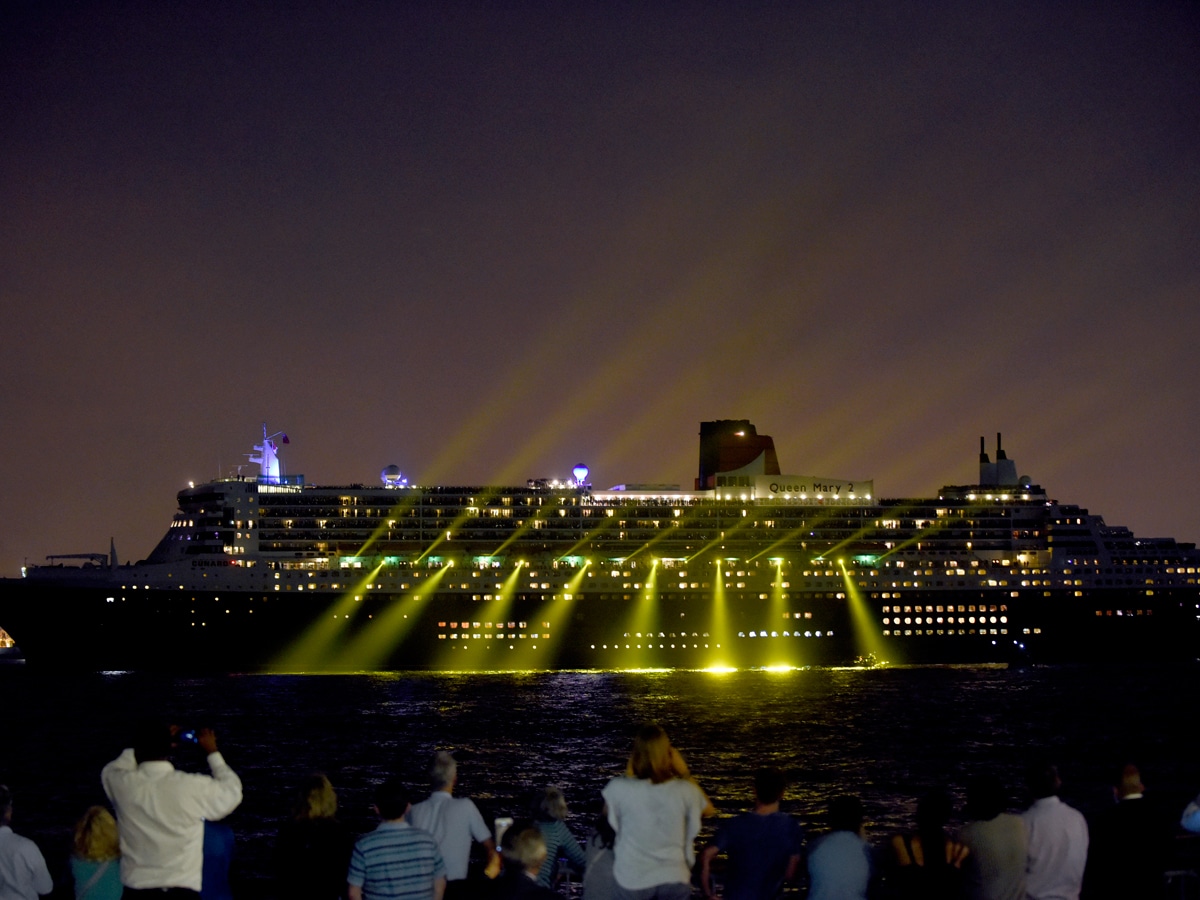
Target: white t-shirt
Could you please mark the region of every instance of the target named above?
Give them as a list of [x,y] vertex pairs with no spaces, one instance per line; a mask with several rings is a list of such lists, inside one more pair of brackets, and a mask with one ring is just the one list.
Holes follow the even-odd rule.
[[707,805],[706,797],[697,785],[686,779],[673,779],[656,785],[649,780],[623,776],[612,779],[602,791],[607,807],[608,820],[616,832],[613,873],[618,884],[629,890],[639,890],[668,883],[688,883],[695,858],[694,841],[700,829],[702,814]]
[[1028,831],[1028,858],[1026,876],[1026,896],[1032,900],[1079,900],[1090,836],[1084,816],[1054,795],[1036,800],[1022,815]]
[[412,805],[408,818],[410,824],[431,834],[438,844],[446,867],[446,877],[449,882],[467,878],[472,841],[483,842],[492,837],[491,833],[474,803],[468,798],[457,798],[444,791],[436,791],[428,799]]
[[120,865],[123,885],[132,888],[182,887],[200,891],[202,873],[204,820],[218,821],[234,810],[242,801],[241,781],[217,751],[209,754],[207,760],[213,776],[177,771],[167,760],[151,760],[138,764],[132,749],[126,749],[118,758],[105,766],[101,774],[102,784],[116,811],[121,853]]

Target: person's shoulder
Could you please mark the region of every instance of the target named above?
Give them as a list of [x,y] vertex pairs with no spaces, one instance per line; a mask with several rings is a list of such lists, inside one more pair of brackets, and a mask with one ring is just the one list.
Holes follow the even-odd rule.
[[1064,817],[1068,817],[1077,821],[1086,822],[1086,818],[1082,812],[1074,806],[1065,802],[1060,801],[1061,813]]
[[546,836],[560,836],[564,834],[571,834],[564,821],[557,819],[548,819],[540,818],[535,820],[535,824],[542,833]]
[[673,778],[652,786],[652,790],[673,794],[677,794],[707,803],[707,797],[695,781],[685,778]]
[[1057,796],[1051,794],[1051,796],[1034,799],[1020,814],[1021,818],[1028,822],[1029,821],[1052,813],[1054,809],[1062,804]]
[[409,825],[403,831],[403,840],[407,843],[414,846],[419,846],[436,850],[438,849],[437,841],[431,833],[420,828]]
[[10,826],[0,826],[0,833],[8,844],[15,850],[20,851],[27,851],[31,849],[40,853],[35,842],[28,838],[13,831]]
[[781,810],[771,814],[766,817],[772,828],[782,831],[804,831],[798,819],[790,813]]
[[640,779],[636,779],[625,775],[619,775],[610,779],[601,791],[602,795],[607,796],[619,795],[624,794],[636,789],[637,785],[642,783]]
[[410,821],[416,821],[424,814],[432,810],[435,800],[433,794],[424,799],[412,804],[409,813],[409,817]]
[[815,852],[822,849],[826,849],[846,842],[847,838],[854,837],[850,832],[842,831],[828,831],[814,836],[810,843],[810,852]]

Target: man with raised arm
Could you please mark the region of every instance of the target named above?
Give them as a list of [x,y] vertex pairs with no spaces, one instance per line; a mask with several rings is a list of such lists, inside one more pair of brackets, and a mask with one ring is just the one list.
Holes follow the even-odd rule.
[[116,811],[121,855],[120,866],[125,898],[152,897],[162,900],[199,897],[202,880],[204,821],[223,819],[242,802],[242,784],[218,750],[214,731],[204,727],[195,733],[196,744],[205,752],[211,775],[177,771],[169,760],[179,728],[155,723],[142,726],[133,747],[127,748],[101,771],[102,784]]

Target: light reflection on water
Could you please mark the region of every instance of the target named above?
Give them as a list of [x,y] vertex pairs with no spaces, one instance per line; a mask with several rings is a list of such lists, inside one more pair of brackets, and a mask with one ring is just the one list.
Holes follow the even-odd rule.
[[245,878],[268,868],[270,841],[300,775],[316,770],[327,771],[340,793],[342,818],[357,831],[374,827],[368,811],[371,785],[389,774],[402,774],[419,786],[428,757],[440,747],[458,751],[462,791],[476,798],[486,816],[518,814],[528,791],[554,782],[563,786],[572,805],[571,827],[582,835],[604,782],[623,768],[633,727],[651,719],[663,724],[720,810],[729,814],[748,805],[750,776],[758,765],[779,765],[794,776],[788,805],[805,823],[816,824],[830,796],[851,791],[864,798],[876,837],[909,824],[917,795],[932,785],[947,784],[958,797],[968,775],[987,770],[1015,782],[1030,754],[1043,747],[1063,763],[1068,799],[1087,810],[1105,802],[1111,769],[1127,758],[1140,762],[1151,788],[1185,799],[1200,786],[1200,767],[1186,729],[1200,689],[1200,670],[1193,667],[1048,668],[1014,672],[995,667],[933,667],[862,670],[757,671],[722,673],[666,671],[167,678],[145,675],[49,676],[26,670],[0,673],[5,739],[0,742],[0,777],[19,791],[18,830],[40,840],[49,857],[65,858],[71,823],[90,803],[101,802],[98,769],[121,749],[131,723],[139,714],[166,713],[183,724],[213,724],[226,756],[246,783],[246,801],[233,818]]

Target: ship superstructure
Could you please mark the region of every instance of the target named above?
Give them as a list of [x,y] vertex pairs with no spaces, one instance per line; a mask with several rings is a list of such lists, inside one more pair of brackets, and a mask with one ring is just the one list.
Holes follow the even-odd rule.
[[[186,488],[167,534],[146,560],[134,566],[32,569],[18,594],[67,592],[89,628],[75,641],[63,623],[57,641],[80,655],[168,664],[187,656],[238,669],[341,670],[423,667],[458,669],[587,667],[827,665],[863,659],[915,662],[1003,660],[1031,652],[1035,658],[1069,659],[1190,654],[1196,630],[1200,552],[1169,539],[1140,539],[1077,506],[1059,504],[1017,470],[998,442],[995,462],[981,446],[979,483],[943,488],[934,499],[878,499],[872,481],[781,473],[773,442],[743,419],[702,423],[699,473],[692,486],[627,484],[594,490],[582,465],[569,481],[533,480],[519,487],[409,485],[391,465],[376,485],[318,486],[280,472],[274,435],[255,447],[262,472]],[[0,599],[0,623],[27,652],[20,604]],[[154,623],[165,637],[161,649],[130,639],[139,623]]]

